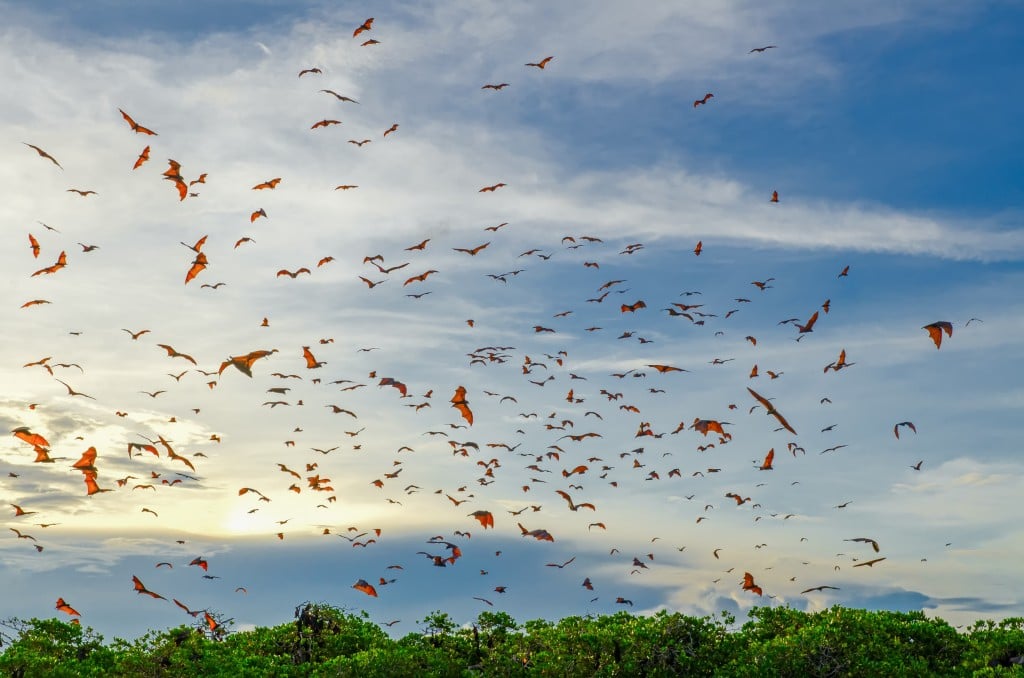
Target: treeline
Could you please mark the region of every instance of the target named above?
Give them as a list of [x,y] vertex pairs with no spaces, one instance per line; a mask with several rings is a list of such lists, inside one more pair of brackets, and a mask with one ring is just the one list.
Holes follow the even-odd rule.
[[534,620],[519,624],[505,612],[483,612],[471,625],[459,626],[447,613],[435,612],[421,621],[423,631],[393,640],[365,614],[353,615],[329,605],[306,603],[297,608],[292,622],[233,633],[209,619],[190,626],[149,633],[134,641],[117,639],[108,644],[90,629],[55,619],[5,620],[0,627],[0,675],[22,678],[49,676],[155,677],[330,676],[374,677],[419,676],[555,676],[560,678],[606,676],[830,676],[977,676],[1024,675],[1024,618],[977,622],[962,634],[941,619],[929,619],[921,612],[901,613],[836,607],[812,614],[784,607],[752,609],[749,621],[737,628],[731,615],[697,618],[663,611],[653,616],[635,616],[625,612],[598,617],[569,617],[556,622]]

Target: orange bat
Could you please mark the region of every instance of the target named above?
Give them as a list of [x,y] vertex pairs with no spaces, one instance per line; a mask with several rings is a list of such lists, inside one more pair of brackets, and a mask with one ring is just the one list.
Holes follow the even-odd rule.
[[354,189],[360,187],[357,185],[349,185],[345,184],[347,185],[340,185],[336,186],[334,190],[347,190]]
[[98,493],[109,492],[113,490],[100,488],[97,483],[98,472],[94,469],[82,469],[85,484],[87,488],[87,495],[91,496]]
[[677,371],[683,372],[688,371],[682,368],[667,365],[655,364],[649,364],[645,366],[656,369],[660,373],[672,372]]
[[596,511],[596,507],[591,503],[585,503],[575,504],[568,493],[558,489],[555,493],[567,501],[570,510],[574,512],[581,508],[587,508]]
[[771,448],[767,454],[762,464],[759,468],[759,470],[773,470],[774,448]]
[[407,386],[401,382],[389,377],[384,377],[379,380],[378,386],[391,386],[397,389],[403,397],[407,394]]
[[374,587],[363,579],[360,579],[351,587],[366,594],[372,597],[379,597]]
[[415,245],[405,248],[405,251],[413,251],[420,250],[420,251],[424,250],[427,244],[430,240],[432,239],[428,238]]
[[439,272],[436,270],[429,270],[421,274],[409,278],[402,284],[405,286],[411,283],[416,282],[422,282],[426,280],[430,275]]
[[729,492],[731,493],[725,493],[725,497],[734,499],[738,507],[739,506],[746,502],[750,501],[750,497],[744,498],[738,494]]
[[340,101],[345,101],[358,104],[359,102],[353,99],[346,96],[341,95],[336,92],[332,90],[327,89],[323,89],[319,92],[327,93],[335,97]]
[[132,170],[138,169],[139,167],[150,159],[150,146],[147,145],[139,155],[136,161],[133,166]]
[[317,361],[308,346],[303,346],[303,356],[306,361],[306,367],[309,369],[315,369],[321,367],[327,363],[324,361]]
[[132,579],[134,586],[134,590],[141,595],[147,595],[155,599],[167,600],[164,597],[147,589],[138,577],[133,575]]
[[252,190],[274,189],[280,182],[282,178],[278,177],[258,184],[252,187]]
[[473,414],[468,405],[466,398],[466,389],[460,385],[456,390],[450,401],[455,409],[457,409],[470,426],[473,425]]
[[273,354],[278,350],[276,349],[270,350],[257,350],[244,355],[229,357],[226,361],[222,363],[218,371],[218,375],[222,374],[227,367],[233,365],[240,371],[247,376],[252,377],[251,369],[255,361]]
[[121,109],[118,109],[124,119],[130,126],[133,131],[137,133],[151,136],[155,136],[158,134],[153,131],[136,123],[131,117]]
[[44,274],[51,274],[55,273],[66,266],[67,260],[66,253],[65,251],[61,251],[56,262],[51,266],[40,269],[33,273],[30,277],[33,277]]
[[634,312],[641,308],[646,308],[646,304],[642,300],[638,300],[638,301],[631,305],[622,304],[620,308],[621,312]]
[[495,192],[498,188],[505,187],[507,184],[500,182],[493,185],[483,187],[477,191],[481,193],[486,192]]
[[334,125],[341,124],[341,120],[327,119],[323,119],[313,124],[310,129],[325,128],[329,126]]
[[318,68],[314,67],[312,68],[304,69],[299,72],[297,77],[301,77],[306,74],[322,74],[322,70]]
[[262,217],[266,218],[267,214],[263,208],[261,208],[251,213],[250,218],[250,223],[253,223],[257,218]]
[[951,323],[947,321],[938,321],[922,327],[922,329],[927,330],[937,349],[940,348],[942,340],[942,334],[944,330],[947,337],[951,337],[953,329]]
[[361,140],[348,140],[348,142],[357,146],[361,148],[364,145],[371,142],[371,139],[365,139]]
[[521,531],[521,536],[530,536],[539,541],[546,541],[553,542],[554,540],[553,536],[544,529],[527,530],[521,523],[517,523],[517,524]]
[[80,616],[80,613],[72,607],[61,597],[57,599],[55,609],[65,613],[72,616]]
[[204,611],[204,619],[208,627],[211,632],[216,630],[220,625],[209,613]]
[[480,510],[467,515],[477,519],[483,527],[485,529],[489,527],[494,528],[494,520],[493,515],[490,511]]
[[26,308],[35,305],[46,304],[53,303],[47,300],[39,299],[31,300],[23,304],[20,308]]
[[751,591],[759,596],[761,596],[763,592],[762,588],[755,583],[752,573],[745,572],[742,587],[742,589]]
[[39,156],[50,160],[54,164],[63,170],[63,168],[57,160],[52,156],[42,149],[35,145],[22,142],[25,145],[31,148],[36,151]]
[[896,424],[893,429],[894,434],[897,439],[899,439],[899,426],[905,426],[909,428],[916,434],[916,426],[912,422],[908,421],[904,421]]
[[235,243],[234,248],[238,248],[241,244],[249,242],[256,242],[250,237],[246,236],[241,238]]
[[185,277],[185,284],[187,284],[197,276],[202,271],[207,267],[208,260],[204,252],[199,252],[193,262]]
[[767,414],[774,416],[781,426],[796,436],[796,432],[786,420],[775,408],[768,399],[763,397],[752,389],[747,387],[748,392],[766,408]]
[[34,447],[43,448],[49,448],[50,446],[49,442],[41,435],[33,432],[27,427],[19,427],[12,430],[12,434],[16,437]]
[[157,346],[165,350],[170,358],[179,357],[186,359],[193,364],[197,365],[196,361],[192,356],[178,352],[174,348],[169,345],[163,344],[157,344]]
[[548,56],[537,62],[526,63],[525,66],[530,67],[536,67],[540,69],[544,69],[548,63],[552,61],[554,57],[552,56]]
[[189,566],[197,566],[204,570],[204,572],[208,570],[208,561],[201,557],[195,557],[189,564]]
[[770,202],[774,203],[778,203],[779,201],[778,191],[777,190],[773,190]]
[[702,241],[698,241],[694,249],[694,253],[697,257],[701,254],[702,250]]
[[293,279],[297,277],[301,273],[311,274],[311,271],[307,267],[303,267],[293,272],[289,271],[285,269],[282,269],[277,272],[276,277],[280,277],[286,275]]
[[36,238],[32,234],[28,234],[30,245],[30,249],[32,250],[34,258],[38,258],[41,249],[39,244]]
[[383,137],[385,137],[391,133],[396,132],[399,126],[396,122],[383,133]]
[[173,182],[179,195],[179,200],[182,201],[188,196],[188,187],[183,178],[180,176],[174,175],[176,176],[165,176],[164,179]]
[[703,98],[695,100],[693,106],[695,108],[700,105],[705,105],[708,101],[708,100],[714,96],[712,93],[708,92],[704,96]]
[[509,86],[509,83],[501,83],[499,84],[486,84],[480,88],[483,89],[491,89],[497,91],[499,91],[505,87]]
[[716,432],[724,436],[731,438],[731,434],[726,433],[723,428],[723,425],[731,424],[728,422],[722,422],[715,420],[703,420],[696,417],[690,428],[699,432],[706,436],[707,436],[708,432]]
[[823,372],[827,372],[830,368],[837,372],[841,369],[854,365],[856,363],[848,363],[846,360],[846,354],[845,349],[842,349],[836,361],[832,362],[825,366]]
[[91,446],[84,452],[76,463],[72,465],[72,468],[80,470],[95,470],[95,461],[97,456],[97,452],[96,448]]
[[451,248],[457,252],[461,252],[469,254],[470,256],[474,256],[484,249],[489,246],[490,242],[487,242],[483,244],[472,248]]
[[815,311],[804,325],[796,325],[800,334],[808,333],[813,331],[813,327],[817,320],[819,315],[818,311]]
[[359,26],[355,29],[353,33],[353,37],[356,37],[362,33],[371,30],[374,19],[372,17],[367,19]]

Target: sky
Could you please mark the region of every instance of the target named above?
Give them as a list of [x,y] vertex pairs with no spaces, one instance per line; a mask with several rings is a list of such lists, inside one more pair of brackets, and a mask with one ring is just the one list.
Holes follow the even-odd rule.
[[[361,611],[399,636],[437,609],[466,624],[487,609],[529,619],[666,609],[701,616],[778,604],[815,612],[833,605],[926,612],[957,625],[1023,613],[1020,438],[1024,396],[1012,358],[1024,349],[1024,233],[1021,222],[1024,97],[1007,84],[1021,79],[1024,13],[1015,3],[839,2],[687,2],[634,10],[609,3],[472,2],[360,3],[214,1],[198,13],[184,6],[104,0],[38,6],[0,1],[5,97],[0,107],[2,271],[0,427],[10,432],[0,446],[1,618],[58,616],[58,596],[107,639],[196,622],[170,601],[214,613],[236,630],[287,622],[305,600]],[[90,495],[75,462],[91,447],[97,492]],[[230,359],[263,351],[246,376]],[[938,347],[925,326],[950,323]],[[721,422],[722,432],[700,433],[697,421]],[[132,576],[167,600],[138,594]],[[352,587],[361,579],[375,586],[376,597]],[[493,529],[471,515],[489,511]],[[748,572],[763,593],[742,586]]]

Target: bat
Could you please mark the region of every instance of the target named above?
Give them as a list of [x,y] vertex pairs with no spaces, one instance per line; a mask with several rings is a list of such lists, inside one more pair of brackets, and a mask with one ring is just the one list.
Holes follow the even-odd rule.
[[484,249],[489,246],[490,242],[487,242],[483,244],[472,248],[451,248],[457,252],[461,252],[474,256]]
[[622,313],[629,312],[634,312],[641,308],[646,308],[646,304],[642,300],[638,300],[638,301],[631,305],[622,304],[620,308]]
[[953,328],[951,323],[947,321],[938,321],[924,326],[921,328],[926,330],[938,349],[940,348],[942,340],[942,334],[944,331],[947,337],[951,337]]
[[704,95],[704,97],[694,101],[693,106],[695,108],[700,105],[705,105],[711,97],[712,99],[714,94],[709,92]]
[[632,600],[626,599],[622,597],[617,597],[615,601],[615,603],[619,604],[623,604],[631,606],[635,605],[634,604]]
[[334,125],[341,124],[341,121],[332,119],[322,119],[312,125],[310,129],[325,128],[329,126]]
[[359,147],[362,147],[363,145],[371,142],[371,139],[364,139],[360,141],[356,140],[348,140],[348,144],[349,143],[353,144]]
[[96,191],[90,190],[85,190],[73,188],[69,188],[66,192],[73,192],[78,194],[83,197],[86,197],[90,195],[97,195]]
[[322,70],[316,67],[312,67],[314,68],[303,69],[299,72],[297,77],[301,78],[303,76],[307,74],[322,74]]
[[483,187],[477,191],[480,193],[493,192],[500,188],[505,187],[507,184],[500,182],[493,185]]
[[134,590],[141,595],[147,595],[155,599],[167,600],[164,597],[152,591],[148,590],[137,576],[133,575],[132,579],[134,586]]
[[570,510],[574,512],[581,508],[587,508],[596,511],[596,507],[591,503],[585,503],[575,504],[568,493],[558,489],[555,493],[567,501]]
[[575,561],[575,555],[573,557],[561,564],[557,563],[547,563],[546,566],[549,567],[554,567],[560,569],[562,569]]
[[32,234],[28,234],[30,244],[30,248],[33,254],[33,258],[38,258],[41,249],[39,244],[36,238]]
[[282,178],[278,177],[258,184],[252,187],[252,190],[275,189],[280,182]]
[[307,267],[303,267],[293,272],[285,269],[278,270],[276,277],[280,277],[286,275],[293,279],[295,279],[298,275],[302,273],[311,274],[311,271]]
[[521,531],[521,536],[530,536],[539,541],[546,541],[553,542],[554,540],[553,536],[544,529],[527,530],[521,523],[517,523],[517,524]]
[[39,156],[48,159],[59,168],[63,170],[63,168],[57,160],[47,152],[35,145],[22,142],[23,144],[36,151]]
[[189,355],[178,352],[174,348],[169,345],[163,344],[157,344],[157,346],[165,350],[170,358],[179,357],[187,360],[193,364],[197,366],[197,363],[193,357]]
[[72,616],[80,616],[80,613],[76,610],[70,605],[61,597],[59,597],[56,602],[55,609],[65,613]]
[[536,67],[540,69],[544,69],[547,65],[549,63],[553,60],[554,56],[548,56],[537,62],[526,63],[525,66],[530,67]]
[[385,137],[394,132],[398,130],[399,124],[395,123],[394,123],[383,133],[383,137]]
[[406,248],[405,247],[405,251],[420,251],[425,250],[427,243],[432,239],[428,238],[423,240],[419,243]]
[[781,414],[774,407],[769,400],[760,395],[751,388],[747,387],[748,392],[765,407],[769,415],[774,416],[781,426],[795,435],[798,435],[792,427]]
[[764,459],[763,463],[759,468],[759,470],[773,470],[774,448],[771,448]]
[[836,590],[840,590],[839,587],[830,586],[826,585],[821,585],[823,586],[812,587],[804,590],[799,593],[802,595],[810,592],[819,591],[823,591],[827,589]]
[[742,589],[751,591],[759,596],[761,596],[763,592],[762,588],[755,583],[752,573],[746,572],[744,574],[744,579],[742,585]]
[[426,280],[426,278],[433,274],[439,272],[436,270],[429,270],[421,274],[409,278],[402,284],[405,286],[411,283],[416,282],[422,282]]
[[150,146],[147,145],[139,155],[137,159],[132,168],[134,170],[139,168],[139,167],[150,159]]
[[493,515],[490,511],[482,510],[478,510],[468,515],[478,520],[484,529],[494,527],[494,520]]
[[908,421],[904,421],[896,424],[893,429],[893,432],[896,438],[899,439],[899,427],[904,426],[910,428],[916,435],[916,426],[912,422]]
[[359,26],[355,29],[353,33],[353,37],[356,37],[362,33],[371,30],[374,19],[372,17],[367,19]]
[[837,279],[843,277],[848,277],[850,265],[846,265],[842,270],[837,276]]
[[118,109],[124,119],[129,125],[132,130],[137,133],[156,137],[157,133],[136,123],[128,114],[121,109]]
[[870,543],[875,553],[879,552],[880,548],[878,543],[876,540],[869,538],[854,538],[850,539],[844,539],[844,541],[866,543]]
[[804,325],[796,325],[800,334],[812,332],[814,325],[818,319],[818,311],[815,311],[810,317]]
[[337,185],[334,190],[348,190],[358,188],[358,185]]
[[779,201],[779,197],[778,192],[777,190],[773,190],[772,195],[770,199],[770,202],[774,203],[778,203]]
[[467,423],[471,426],[473,425],[473,414],[466,399],[466,389],[460,385],[456,390],[450,401],[453,408],[457,409]]
[[52,265],[35,271],[30,277],[34,277],[40,275],[47,275],[55,273],[66,266],[67,259],[65,251],[61,251],[56,262]]
[[35,305],[46,304],[53,303],[47,300],[39,299],[31,300],[23,304],[20,308],[26,308]]
[[677,371],[682,372],[689,371],[684,369],[668,365],[654,364],[649,364],[645,366],[656,369],[660,373],[674,372]]
[[345,101],[358,104],[359,102],[346,96],[341,95],[336,92],[332,90],[327,89],[323,89],[319,91],[323,93],[328,93],[336,98],[340,101]]
[[505,87],[509,86],[509,83],[501,83],[499,84],[486,84],[480,88],[483,89],[491,89],[497,91],[499,91]]
[[303,356],[306,361],[306,367],[309,369],[315,369],[327,364],[325,361],[317,361],[310,350],[309,346],[303,346]]
[[208,260],[204,252],[199,252],[193,262],[186,274],[184,283],[187,284],[197,276],[202,271],[207,267]]
[[776,48],[776,45],[767,45],[767,46],[756,48],[754,48],[748,52],[748,54],[757,53],[762,53],[766,50]]
[[[257,218],[262,217],[266,218],[267,214],[263,208],[261,208],[252,212],[250,216],[250,223],[253,223]],[[237,247],[238,242],[235,246]]]
[[882,557],[860,563],[858,563],[852,567],[860,567],[865,566],[872,567],[876,563],[886,560],[886,557]]
[[702,246],[702,241],[698,241],[693,251],[695,255],[695,256],[699,256],[701,254],[703,245]]
[[73,390],[71,386],[59,379],[55,380],[64,385],[71,396],[81,396],[89,398],[95,400],[95,398],[87,394],[81,393]]

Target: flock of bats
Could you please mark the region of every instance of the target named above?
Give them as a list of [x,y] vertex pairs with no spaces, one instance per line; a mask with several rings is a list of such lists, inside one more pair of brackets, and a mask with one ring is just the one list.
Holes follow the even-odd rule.
[[[483,369],[509,365],[533,386],[529,402],[539,401],[538,393],[549,394],[563,384],[557,407],[563,412],[543,418],[535,412],[519,412],[516,434],[523,435],[527,429],[554,437],[544,450],[520,450],[521,443],[455,441],[456,429],[471,430],[475,425],[473,399],[494,398],[502,407],[513,407],[520,401],[513,395],[484,391],[474,393],[462,385],[445,394],[454,422],[422,434],[446,439],[453,456],[464,458],[479,487],[479,497],[463,486],[454,491],[436,490],[440,501],[473,509],[462,519],[485,530],[503,530],[532,540],[554,542],[556,536],[538,524],[546,513],[559,510],[600,516],[595,502],[584,499],[589,484],[605,483],[615,489],[624,473],[634,473],[648,482],[681,480],[685,472],[679,467],[658,471],[643,462],[643,446],[623,452],[609,450],[583,455],[575,445],[600,445],[604,435],[625,421],[638,445],[668,436],[694,435],[698,454],[732,444],[735,424],[718,417],[698,417],[661,430],[643,417],[639,402],[619,402],[626,397],[607,380],[599,384],[595,375],[585,377],[572,370],[569,350],[558,350],[537,360],[511,346],[472,347],[468,364]],[[297,365],[298,373],[272,372],[275,384],[265,390],[274,396],[262,404],[272,409],[305,404],[290,399],[288,383],[309,379],[312,384],[350,394],[366,386],[391,387],[399,403],[420,412],[434,406],[433,388],[417,396],[411,387],[397,377],[384,376],[378,365],[362,381],[320,379],[328,362],[318,359],[313,351],[328,350],[334,339],[320,339],[320,349],[310,345],[257,350],[229,356],[205,371],[195,357],[166,343],[155,343],[152,347],[166,353],[166,365],[180,365],[185,370],[172,375],[167,388],[174,388],[187,373],[201,373],[212,390],[227,373],[238,373],[260,383],[259,362]],[[112,483],[101,475],[102,456],[94,446],[72,452],[79,459],[69,467],[82,475],[85,493],[101,503],[104,493],[143,490],[165,492],[177,485],[199,486],[203,452],[188,454],[173,447],[171,438],[161,434],[147,440],[126,442],[128,458],[139,465],[138,477],[130,474]],[[641,298],[616,305],[606,302],[610,294],[627,292],[619,287],[625,280],[610,280],[595,286],[594,296],[585,300],[587,306],[611,306],[607,313],[618,315],[661,312],[667,322],[686,323],[695,328],[719,328],[715,335],[724,335],[728,319],[753,300],[736,296],[735,308],[718,310],[690,300],[701,292],[685,292],[687,303],[672,301],[656,312]],[[366,256],[361,263],[371,274],[357,276],[371,295],[397,271],[402,293],[414,302],[433,292],[424,288],[434,274],[444,275],[423,261],[436,245],[434,235],[401,246],[408,261],[387,266],[382,255]],[[326,455],[339,449],[341,445],[327,449],[311,448],[318,458],[277,464],[285,479],[279,490],[312,495],[320,510],[344,504],[331,485],[332,481],[318,470]],[[763,386],[747,387],[727,409],[754,413],[760,410],[777,428],[791,437],[785,448],[794,458],[804,452],[797,439],[798,432]],[[501,510],[484,496],[485,488],[497,481],[501,468],[521,464],[531,479],[519,488],[502,491],[506,498],[513,491],[530,494],[531,501],[517,510]],[[437,535],[426,540],[431,550],[416,553],[428,566],[454,569],[471,541],[471,532],[460,529],[451,536]],[[31,507],[31,497],[12,504],[14,525],[8,531],[40,552],[45,551],[29,526],[46,529],[60,523],[32,521],[31,515],[51,520],[61,516],[44,516]],[[66,251],[42,245],[34,233],[27,234],[26,258],[54,263],[39,267],[30,277],[59,276],[71,265]],[[181,201],[198,199],[209,174],[205,173],[189,178],[182,173],[182,164],[171,158],[162,176]],[[10,432],[37,464],[56,464],[47,432],[20,425]],[[212,265],[204,250],[207,239],[205,235],[192,244],[184,243],[192,260],[183,263],[183,284],[193,286]],[[97,399],[55,376],[57,369],[82,368],[76,363],[59,363],[45,356],[23,365],[43,371],[65,387],[68,398]],[[609,375],[607,379],[638,384],[649,372],[664,375],[690,371],[679,366],[651,362],[637,368]],[[324,526],[321,534],[342,536],[351,546],[366,549],[382,539],[382,530],[353,527],[336,531]],[[830,313],[831,300],[823,300],[820,306],[805,314],[807,319],[788,318],[778,325],[792,325],[797,342],[814,331],[816,324]],[[508,223],[486,227],[489,241],[449,249],[470,257],[496,256],[501,231]],[[252,501],[251,514],[271,503],[272,490],[245,486],[238,488],[239,501]],[[358,579],[351,588],[374,598],[397,580],[382,574],[374,580]],[[531,335],[559,334],[565,326],[549,327],[542,323],[565,323],[573,311],[564,311],[524,331],[524,342]],[[937,350],[954,332],[950,321],[935,321],[922,326]],[[334,256],[325,256],[314,266],[278,270],[276,277],[291,279],[315,275],[316,271],[335,262]],[[602,248],[605,240],[592,236],[565,236],[559,244],[563,249]],[[347,140],[361,152],[372,152],[371,142],[380,143],[399,130],[398,123],[382,128],[379,138]],[[774,446],[750,468],[754,476],[768,478],[777,460]],[[556,250],[550,242],[517,255],[517,260],[546,262]],[[119,109],[128,131],[154,141],[159,134]],[[257,181],[251,188],[254,193],[287,190],[287,178],[275,177]],[[194,618],[202,614],[212,632],[221,623],[205,609],[194,609],[172,596],[171,601]],[[762,596],[764,591],[751,572],[745,570],[737,585],[751,596]],[[396,480],[406,464],[396,459],[392,470],[369,483],[382,490]],[[654,565],[655,553],[635,555],[628,567],[633,574],[641,574]],[[837,359],[822,367],[824,372],[838,373],[857,364],[847,360],[846,349],[837,349]],[[764,370],[753,364],[748,379],[769,383],[783,376],[779,371]],[[146,145],[134,159],[125,159],[132,173],[142,169],[151,158],[151,145]],[[132,576],[132,586],[139,595],[165,601],[167,597],[148,588],[138,576]],[[508,286],[526,267],[486,276],[493,282]],[[356,405],[322,404],[335,414],[358,420]],[[737,508],[761,506],[738,491],[724,494]],[[64,168],[51,152],[26,141],[25,145],[62,172]],[[63,596],[56,599],[56,609],[77,622],[80,614]],[[150,329],[124,329],[126,342],[146,342]],[[869,546],[873,555],[881,552],[880,544],[872,537],[851,537],[844,540]],[[103,200],[93,189],[72,187],[66,190],[85,200]],[[356,100],[327,88],[319,89],[342,105],[359,105]],[[313,133],[342,124],[338,119],[324,118],[310,125]],[[612,515],[580,526],[587,531],[606,530]],[[505,181],[474,188],[477,194],[492,194],[507,187]],[[268,217],[265,208],[245,209],[249,224]],[[644,250],[642,242],[625,245],[616,256],[628,257]],[[774,278],[750,282],[759,295],[772,288]],[[375,29],[372,17],[354,29],[353,39]],[[80,243],[82,256],[103,255],[99,245]],[[540,71],[550,68],[555,56],[524,64]],[[895,422],[892,432],[898,440],[901,428],[917,433],[914,422]],[[209,561],[200,555],[187,564],[200,568],[208,579]],[[497,93],[512,85],[507,82],[483,84],[480,89]],[[583,268],[598,271],[607,260],[596,254]],[[324,77],[320,67],[299,70],[299,78]],[[246,235],[234,242],[234,249],[255,246],[256,239]],[[865,560],[858,559],[854,567],[872,566],[887,559],[884,555]],[[653,341],[628,330],[618,340],[635,339],[644,345]],[[840,588],[827,584],[804,588],[800,595]],[[714,96],[710,91],[693,102],[693,108],[706,107]],[[23,310],[52,302],[39,297],[22,303]],[[538,495],[549,495],[564,501],[564,505],[547,506]],[[596,587],[590,577],[581,577],[578,585],[591,592]],[[694,478],[721,471],[720,467],[686,473]],[[647,397],[667,396],[667,389],[649,387]],[[566,562],[545,564],[560,570],[573,566],[575,555]],[[702,240],[691,250],[694,257],[707,256]],[[33,402],[26,407],[60,408],[60,399],[41,405]],[[388,573],[415,566],[411,563],[387,565]],[[406,495],[416,494],[422,488],[409,482],[403,490]],[[215,291],[228,282],[201,283],[201,287]],[[154,400],[167,390],[141,391]],[[708,503],[696,524],[703,522],[714,505]],[[358,184],[340,184],[335,190],[357,190]],[[633,606],[633,601],[618,595],[614,603]],[[110,413],[124,421],[130,414],[119,409]],[[351,443],[364,431],[345,431]],[[495,594],[505,594],[508,584],[494,585]],[[710,365],[725,365],[732,358],[715,358]],[[774,44],[750,50],[759,54],[775,48]],[[473,596],[488,606],[495,604],[489,597]],[[562,482],[566,487],[548,490],[544,485]],[[779,203],[778,191],[771,191],[769,202]],[[839,272],[838,279],[849,277],[849,265]],[[753,348],[759,344],[753,335],[744,338]],[[286,533],[280,530],[270,537],[283,541]],[[147,506],[140,509],[159,519],[158,513]],[[155,564],[156,569],[174,567],[166,561]],[[379,40],[368,39],[361,46],[380,45]],[[581,328],[590,333],[601,332],[600,326]],[[6,474],[10,480],[20,475],[12,469]],[[822,397],[820,406],[827,407],[832,400]],[[57,239],[61,233],[43,224],[56,234],[46,239]],[[221,435],[213,434],[210,440],[219,444]],[[399,506],[402,502],[390,497],[385,500]],[[502,422],[490,421],[485,425],[495,428]],[[163,464],[159,471],[151,466],[158,460]],[[577,432],[589,423],[594,430]],[[922,461],[910,467],[920,472]],[[618,549],[611,549],[610,557],[619,556]],[[476,323],[471,319],[465,322],[471,329]],[[411,445],[397,451],[413,452]],[[246,587],[237,587],[238,593],[247,593]],[[712,555],[719,560],[720,547]],[[294,448],[294,439],[285,444]],[[769,516],[761,513],[754,520]]]

